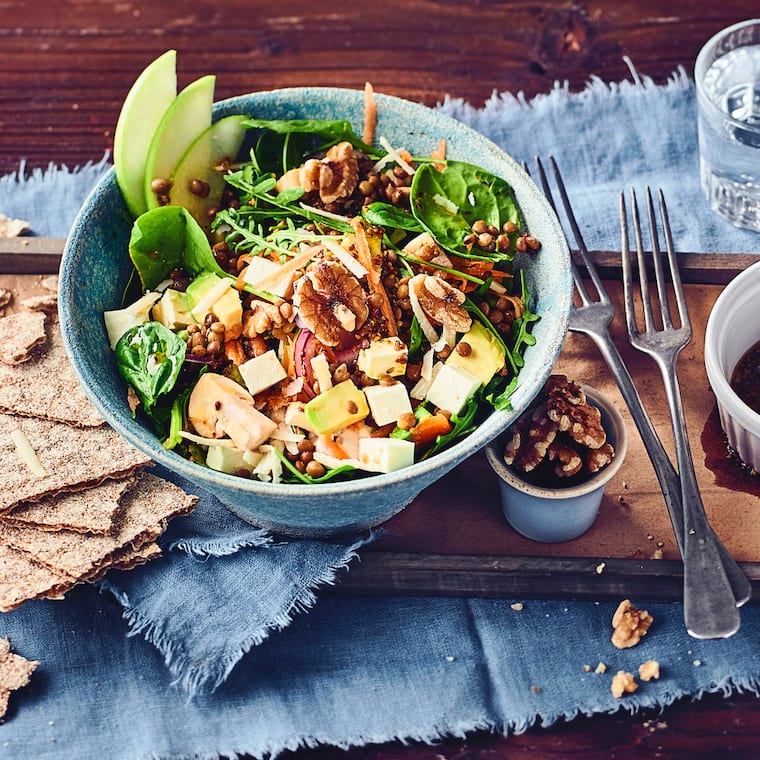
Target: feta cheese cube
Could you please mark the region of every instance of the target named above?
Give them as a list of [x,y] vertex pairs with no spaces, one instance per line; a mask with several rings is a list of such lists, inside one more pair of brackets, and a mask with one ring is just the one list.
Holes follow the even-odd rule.
[[271,387],[287,377],[287,373],[277,357],[275,350],[270,350],[241,364],[238,368],[249,393],[253,396]]
[[373,385],[363,388],[373,418],[378,426],[397,422],[402,414],[413,412],[409,396],[405,387],[401,382],[395,382],[391,385]]
[[444,364],[438,372],[426,394],[426,400],[436,407],[448,411],[453,414],[458,414],[463,408],[467,401],[474,393],[481,384],[480,379],[465,369],[456,365]]
[[359,459],[364,469],[376,472],[388,473],[414,464],[415,445],[412,441],[388,438],[375,438],[367,437],[359,440]]
[[405,374],[408,356],[408,348],[405,343],[396,337],[387,337],[373,341],[368,348],[360,350],[358,360],[358,368],[368,376],[372,378],[377,379],[383,375],[398,376]]

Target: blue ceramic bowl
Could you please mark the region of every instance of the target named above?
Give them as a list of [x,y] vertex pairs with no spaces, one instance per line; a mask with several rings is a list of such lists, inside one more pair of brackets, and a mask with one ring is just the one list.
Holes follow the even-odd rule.
[[[528,348],[511,412],[494,412],[474,433],[446,451],[412,467],[351,482],[310,485],[275,484],[243,479],[204,468],[164,449],[153,433],[129,412],[124,383],[117,372],[103,322],[103,311],[117,308],[131,269],[127,252],[131,223],[112,170],[94,189],[76,218],[64,251],[60,271],[59,306],[63,336],[76,373],[91,401],[114,429],[158,463],[205,487],[245,521],[294,537],[322,537],[377,526],[404,508],[418,493],[499,434],[534,398],[551,372],[566,335],[572,295],[569,252],[559,224],[546,199],[522,168],[493,143],[455,120],[418,104],[378,94],[377,136],[385,136],[392,144],[426,156],[445,138],[448,156],[480,165],[507,180],[513,186],[531,232],[543,242],[541,252],[518,259],[537,301],[531,307],[542,316],[533,331],[537,343]],[[318,118],[323,119],[348,118],[360,134],[363,120],[363,92],[328,88],[294,88],[241,95],[215,104],[214,119],[240,113],[266,119]]]
[[610,400],[592,388],[583,386],[589,402],[601,410],[602,424],[615,453],[613,461],[595,475],[584,482],[568,488],[548,488],[540,487],[526,481],[503,462],[504,441],[501,437],[488,444],[486,452],[489,463],[499,478],[499,486],[503,513],[509,523],[515,530],[531,540],[544,543],[560,543],[579,537],[592,526],[597,517],[606,485],[622,466],[627,450],[627,436],[625,424],[620,414]]

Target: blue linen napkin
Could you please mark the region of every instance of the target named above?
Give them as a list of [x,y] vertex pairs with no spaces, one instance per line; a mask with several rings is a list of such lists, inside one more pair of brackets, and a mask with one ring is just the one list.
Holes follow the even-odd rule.
[[[741,632],[728,641],[698,642],[685,634],[680,604],[645,604],[656,619],[650,633],[635,649],[618,651],[609,642],[614,604],[524,600],[523,610],[512,609],[513,600],[341,597],[317,598],[319,589],[358,554],[363,536],[349,542],[277,542],[231,515],[205,493],[195,515],[175,521],[164,540],[165,558],[129,573],[111,573],[102,584],[103,595],[90,588],[75,589],[63,602],[34,602],[0,618],[0,635],[9,635],[18,653],[42,661],[29,686],[11,697],[12,709],[0,732],[0,755],[11,757],[215,757],[247,753],[257,756],[322,742],[344,747],[393,739],[432,739],[479,729],[514,731],[576,715],[665,705],[682,696],[737,689],[757,691],[760,680],[760,609],[744,608]],[[663,88],[643,79],[611,86],[594,79],[585,92],[571,95],[563,86],[530,102],[508,94],[496,95],[480,110],[450,99],[439,107],[480,130],[520,160],[552,154],[558,157],[589,248],[617,249],[617,193],[624,184],[660,186],[665,190],[679,250],[756,252],[760,236],[736,229],[711,213],[699,190],[693,84],[681,71]],[[72,214],[62,208],[59,220],[31,213],[42,196],[49,202],[48,182],[66,182],[65,199],[77,207],[106,165],[101,162],[74,173],[64,169],[0,179],[0,212],[29,219],[38,234],[64,236]],[[633,672],[650,657],[662,662],[663,676],[620,701],[610,696],[610,675],[620,669]],[[601,661],[607,664],[607,674],[585,672]]]

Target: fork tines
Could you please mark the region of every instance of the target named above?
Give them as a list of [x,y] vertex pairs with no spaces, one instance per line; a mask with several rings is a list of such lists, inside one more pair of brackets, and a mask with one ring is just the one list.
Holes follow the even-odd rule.
[[[669,278],[672,284],[679,318],[679,325],[674,327],[666,284],[668,278],[664,270],[657,224],[651,190],[646,187],[646,208],[651,244],[651,262],[655,277],[662,329],[679,329],[691,337],[691,325],[681,280],[663,191],[658,189],[658,200],[662,230],[667,254]],[[644,296],[648,291],[648,264],[643,239],[638,204],[635,191],[631,190],[631,215],[634,233],[639,284],[641,293],[645,332],[650,333],[656,330],[654,315],[650,298]],[[633,298],[631,255],[629,243],[625,192],[620,192],[620,211],[622,266],[626,297],[626,310],[629,336],[641,335],[636,319]]]

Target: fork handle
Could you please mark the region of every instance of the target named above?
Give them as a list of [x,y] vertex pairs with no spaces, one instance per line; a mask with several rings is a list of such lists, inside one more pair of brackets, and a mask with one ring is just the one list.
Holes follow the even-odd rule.
[[[627,404],[654,468],[669,514],[679,550],[683,558],[684,548],[684,518],[680,478],[676,472],[661,442],[645,409],[628,370],[615,344],[606,332],[600,334],[589,332],[572,325],[570,329],[576,332],[582,332],[592,339],[602,355],[619,387],[624,400]],[[736,606],[741,606],[750,599],[752,590],[749,579],[721,542],[716,541],[717,549],[731,587]],[[711,534],[713,529],[708,526]]]
[[690,449],[683,406],[678,384],[676,366],[677,351],[670,361],[658,361],[662,374],[672,418],[677,461],[680,478],[683,515],[684,611],[687,628],[692,635],[699,638],[713,638],[731,635],[738,630],[740,622],[728,579],[717,548],[720,542],[710,527],[699,490]]

